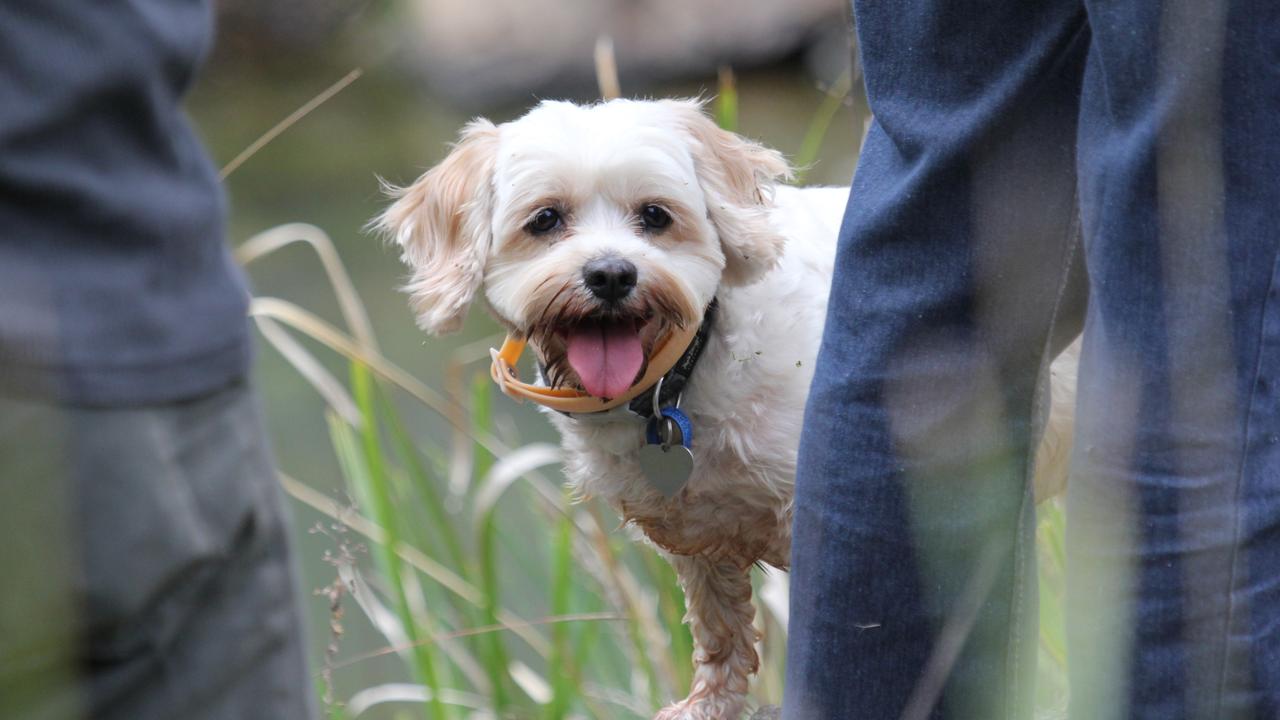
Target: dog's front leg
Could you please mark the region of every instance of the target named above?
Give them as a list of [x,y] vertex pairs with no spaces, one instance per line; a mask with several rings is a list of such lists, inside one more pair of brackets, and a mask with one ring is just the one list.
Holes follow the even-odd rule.
[[685,594],[687,607],[686,620],[689,624],[695,645],[693,660],[695,668],[691,690],[687,698],[660,711],[654,720],[737,720],[745,705],[749,676],[758,671],[758,658],[754,646],[759,637],[753,625],[755,610],[751,601],[750,566],[742,567],[730,562],[716,561],[700,556],[671,556]]

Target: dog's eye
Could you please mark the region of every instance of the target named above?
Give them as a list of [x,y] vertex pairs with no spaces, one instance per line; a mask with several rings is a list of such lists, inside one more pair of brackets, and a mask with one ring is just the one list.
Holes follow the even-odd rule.
[[640,213],[640,218],[646,230],[660,230],[664,229],[670,225],[672,221],[670,214],[666,210],[659,206],[650,204],[643,207]]
[[532,234],[543,234],[555,229],[561,225],[561,216],[559,212],[552,208],[543,208],[536,213],[526,226],[526,230]]

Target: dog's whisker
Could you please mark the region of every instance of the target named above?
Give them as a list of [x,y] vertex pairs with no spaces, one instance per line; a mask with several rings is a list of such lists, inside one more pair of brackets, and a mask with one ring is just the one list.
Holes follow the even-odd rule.
[[[564,318],[570,307],[571,302],[567,302],[560,307],[551,324],[553,330],[562,326]],[[580,314],[579,312],[574,312],[575,315]]]
[[[566,281],[548,302],[539,315],[539,320],[543,320],[547,314],[559,299],[564,292],[569,289],[570,283]],[[545,281],[541,284],[544,284],[548,281]]]
[[548,276],[533,289],[530,294],[532,296],[537,296],[538,292],[548,283],[555,279],[555,276]]

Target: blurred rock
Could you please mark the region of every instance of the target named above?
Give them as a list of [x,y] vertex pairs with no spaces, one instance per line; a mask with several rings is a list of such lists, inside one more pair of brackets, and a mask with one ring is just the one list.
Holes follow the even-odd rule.
[[819,81],[830,83],[850,66],[849,29],[845,0],[488,0],[421,0],[401,6],[406,13],[399,40],[410,50],[415,65],[435,91],[467,104],[487,104],[552,92],[577,92],[594,88],[593,48],[599,35],[612,37],[624,92],[632,92],[652,82],[690,76],[708,76],[722,63],[746,68],[801,54]]

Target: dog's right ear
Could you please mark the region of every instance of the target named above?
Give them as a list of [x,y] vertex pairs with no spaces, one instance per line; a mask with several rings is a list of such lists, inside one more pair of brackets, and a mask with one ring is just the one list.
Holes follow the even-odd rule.
[[400,244],[403,260],[414,269],[406,288],[420,327],[432,334],[443,334],[459,329],[483,277],[484,261],[490,245],[493,195],[492,178],[498,143],[498,128],[487,120],[477,119],[465,126],[453,150],[443,161],[405,188],[388,188],[397,200],[372,224]]

